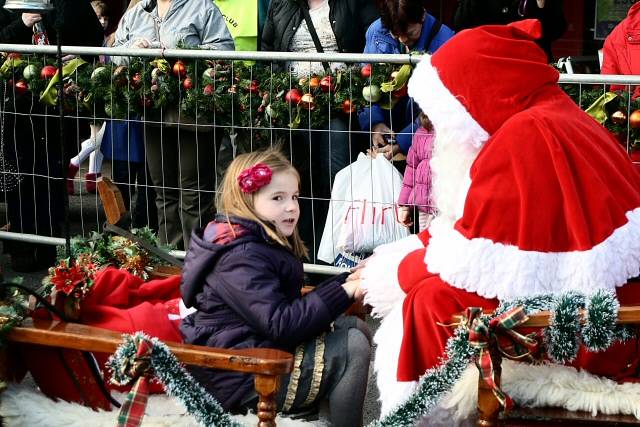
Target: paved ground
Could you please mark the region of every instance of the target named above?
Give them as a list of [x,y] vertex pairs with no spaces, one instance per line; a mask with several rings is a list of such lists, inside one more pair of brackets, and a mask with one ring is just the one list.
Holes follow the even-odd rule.
[[[98,225],[104,223],[104,215],[101,209],[97,196],[82,192],[70,198],[70,223],[71,235],[86,234],[98,229]],[[32,273],[17,273],[11,270],[9,257],[5,254],[0,255],[0,264],[6,280],[11,280],[17,277],[21,277],[24,283],[29,285],[36,290],[39,287],[43,277],[46,275],[46,268]],[[370,379],[364,411],[364,419],[365,425],[371,421],[377,419],[379,415],[379,406],[377,402],[378,394],[373,377],[370,374]],[[0,219],[6,218],[6,206],[0,203]],[[378,323],[372,319],[368,318],[368,324],[373,330],[377,329]],[[110,169],[107,163],[104,168],[104,172],[107,177],[110,173]],[[76,184],[76,192],[79,188],[79,184]]]

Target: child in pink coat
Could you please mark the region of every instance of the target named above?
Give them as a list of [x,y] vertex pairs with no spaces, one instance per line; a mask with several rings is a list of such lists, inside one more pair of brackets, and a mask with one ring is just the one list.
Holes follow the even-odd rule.
[[430,163],[435,135],[431,121],[424,113],[420,113],[422,127],[417,130],[413,137],[412,144],[408,151],[407,162],[401,190],[398,200],[399,208],[399,221],[407,227],[413,226],[413,210],[417,208],[419,232],[427,228],[435,211],[431,205],[431,186],[432,181]]

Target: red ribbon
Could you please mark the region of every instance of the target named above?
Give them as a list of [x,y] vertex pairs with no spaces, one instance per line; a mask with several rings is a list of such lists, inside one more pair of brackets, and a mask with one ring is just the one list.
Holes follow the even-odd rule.
[[149,389],[149,383],[151,375],[150,363],[150,359],[153,347],[153,343],[146,338],[139,335],[134,338],[137,349],[133,360],[129,359],[125,360],[126,367],[125,372],[133,379],[138,379],[128,394],[126,400],[122,405],[118,417],[118,427],[139,427],[144,417],[148,399]]
[[506,411],[512,408],[514,401],[500,388],[495,379],[495,372],[490,351],[490,345],[494,339],[500,353],[510,359],[521,359],[535,354],[538,348],[538,342],[533,337],[522,335],[513,329],[529,320],[523,308],[519,306],[491,319],[488,325],[482,320],[483,308],[475,307],[470,307],[465,312],[463,323],[468,331],[470,345],[479,351],[475,362],[481,376]]

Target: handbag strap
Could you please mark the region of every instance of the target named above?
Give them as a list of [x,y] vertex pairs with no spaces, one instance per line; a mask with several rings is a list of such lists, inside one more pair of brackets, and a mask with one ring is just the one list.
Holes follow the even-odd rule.
[[[309,10],[305,0],[299,0],[298,3],[303,14],[304,19],[307,25],[307,27],[313,41],[317,51],[320,53],[324,52],[320,41],[309,13]],[[330,67],[328,62],[324,61],[322,63],[325,70],[328,74],[330,71]]]

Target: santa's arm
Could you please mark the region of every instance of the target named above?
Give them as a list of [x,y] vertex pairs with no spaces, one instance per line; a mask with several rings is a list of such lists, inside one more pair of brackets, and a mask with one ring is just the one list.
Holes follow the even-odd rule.
[[372,307],[371,315],[375,317],[385,317],[393,308],[397,304],[404,299],[405,294],[399,284],[398,277],[398,267],[405,257],[410,253],[418,249],[423,249],[428,238],[428,234],[426,230],[418,235],[412,235],[395,242],[377,247],[361,272],[362,286],[366,291],[364,302]]

